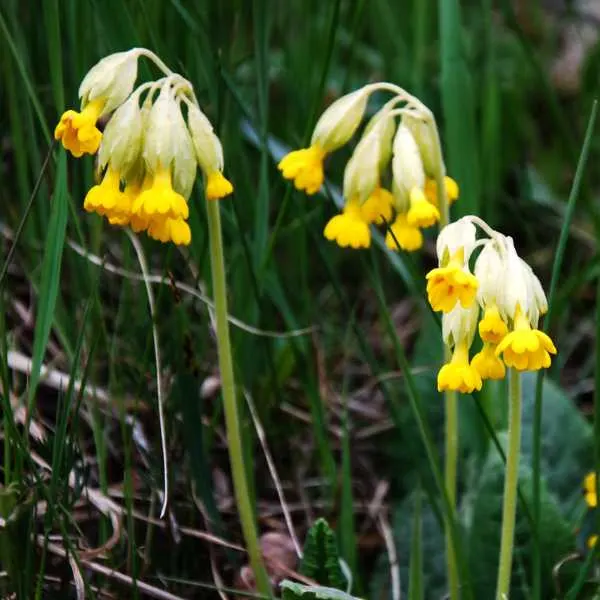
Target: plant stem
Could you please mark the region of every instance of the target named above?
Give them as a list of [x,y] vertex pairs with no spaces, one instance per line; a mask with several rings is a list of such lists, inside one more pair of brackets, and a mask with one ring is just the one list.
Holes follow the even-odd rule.
[[[450,511],[445,516],[446,523],[445,532],[445,539],[448,583],[450,600],[459,600],[460,588],[456,556],[451,534],[452,524],[456,514],[456,482],[458,451],[458,412],[457,395],[455,391],[448,390],[444,392],[445,402],[445,465],[444,480],[448,498]],[[439,166],[436,173],[436,182],[440,215],[439,228],[443,229],[450,221],[449,205],[445,187],[445,169],[441,149],[441,144],[438,136],[437,145],[439,152],[438,162]],[[451,357],[451,350],[443,341],[444,363],[448,362]],[[433,129],[437,136],[437,128],[433,122]]]
[[509,414],[508,447],[505,478],[500,556],[496,600],[506,600],[509,594],[513,553],[513,547],[516,511],[516,505],[520,451],[521,425],[521,379],[520,372],[515,369],[510,369],[509,394]]
[[229,454],[235,497],[245,543],[258,590],[264,597],[272,598],[271,588],[264,564],[258,537],[253,508],[250,497],[241,439],[240,421],[235,386],[232,357],[227,316],[227,292],[220,218],[220,206],[217,201],[207,200],[208,227],[210,242],[210,251],[219,364]]

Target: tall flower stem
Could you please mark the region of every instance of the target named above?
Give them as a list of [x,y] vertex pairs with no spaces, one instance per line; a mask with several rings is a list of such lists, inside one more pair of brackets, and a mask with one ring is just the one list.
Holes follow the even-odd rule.
[[264,564],[257,531],[244,462],[238,402],[236,394],[227,313],[227,292],[221,228],[219,203],[209,199],[206,203],[207,209],[211,264],[215,310],[216,330],[219,363],[229,456],[236,502],[246,546],[258,591],[267,598],[272,598],[271,588]]
[[497,587],[496,600],[507,600],[510,586],[516,512],[516,508],[521,430],[521,377],[519,371],[511,368],[509,387],[509,414],[508,447],[505,478],[500,556]]
[[[450,600],[459,600],[460,586],[456,555],[451,533],[453,520],[456,514],[456,486],[458,451],[458,412],[457,395],[455,391],[447,390],[444,395],[445,399],[445,455],[444,478],[451,514],[446,514],[445,537],[447,572]],[[445,187],[445,168],[444,168],[440,142],[438,137],[437,144],[439,151],[439,167],[436,174],[436,182],[440,215],[439,226],[440,230],[450,223],[450,216],[449,205]],[[448,362],[451,357],[451,352],[449,347],[443,342],[444,363]],[[434,123],[433,129],[438,133]]]

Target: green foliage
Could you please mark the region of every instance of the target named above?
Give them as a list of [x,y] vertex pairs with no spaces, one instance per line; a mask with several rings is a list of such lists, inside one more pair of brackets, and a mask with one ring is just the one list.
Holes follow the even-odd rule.
[[303,551],[303,555],[299,571],[303,575],[311,578],[321,585],[335,588],[341,590],[347,588],[347,583],[340,566],[340,559],[335,534],[325,520],[321,518],[312,525],[307,534]]
[[314,586],[304,585],[294,582],[285,579],[281,584],[283,600],[359,600],[347,593],[334,588],[323,586]]

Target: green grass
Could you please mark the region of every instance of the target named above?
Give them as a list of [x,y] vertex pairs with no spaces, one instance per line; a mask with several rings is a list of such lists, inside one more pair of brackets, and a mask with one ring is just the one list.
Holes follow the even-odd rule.
[[[51,0],[38,7],[9,0],[0,5],[0,390],[2,413],[0,516],[9,521],[0,534],[0,595],[16,592],[18,598],[75,598],[73,570],[81,570],[88,597],[148,597],[136,580],[182,598],[218,597],[211,559],[226,589],[248,592],[238,576],[246,562],[227,460],[214,333],[208,306],[178,284],[212,295],[208,235],[200,180],[190,198],[192,245],[183,251],[140,237],[150,272],[163,281],[153,283],[162,367],[156,372],[151,320],[139,264],[127,235],[82,210],[83,198],[95,180],[93,158],[74,159],[50,141],[57,120],[64,109],[78,106],[77,89],[87,70],[106,54],[145,45],[192,82],[200,102],[224,144],[226,176],[235,184],[235,195],[220,202],[231,315],[254,330],[230,324],[237,383],[253,398],[300,540],[317,517],[325,517],[337,535],[340,555],[352,571],[353,595],[392,598],[389,560],[377,523],[387,522],[396,543],[403,597],[440,598],[446,593],[442,525],[449,506],[442,487],[443,400],[434,387],[441,358],[439,320],[433,317],[424,297],[424,275],[434,262],[432,230],[422,252],[410,255],[388,251],[379,235],[367,252],[344,251],[322,237],[323,225],[338,209],[347,148],[330,157],[324,192],[307,198],[282,179],[275,165],[283,153],[306,144],[319,114],[337,97],[370,81],[389,80],[419,95],[437,116],[449,172],[462,188],[452,216],[476,213],[510,236],[550,292],[552,320],[545,322],[560,352],[539,393],[560,395],[564,428],[544,428],[538,399],[532,428],[524,428],[534,452],[523,459],[512,599],[593,598],[590,564],[572,562],[561,568],[561,593],[555,591],[552,567],[580,546],[575,533],[587,520],[578,488],[585,473],[600,463],[591,424],[598,367],[590,357],[597,346],[597,302],[597,163],[600,149],[590,112],[597,90],[592,53],[579,94],[563,99],[550,79],[551,45],[532,39],[508,0],[494,10],[490,1],[324,2],[313,0],[225,2]],[[506,402],[500,385],[478,398],[460,397],[459,511],[453,530],[459,557],[462,598],[477,597],[487,573],[492,589],[496,578],[494,513],[483,508],[501,506],[490,474],[503,463],[503,419],[492,418],[487,408]],[[260,532],[287,532],[281,506],[245,404],[241,402],[242,440]],[[156,387],[158,375],[165,387],[165,420],[171,494],[167,519],[157,523],[163,474]],[[82,383],[58,389],[40,374],[41,364]],[[115,570],[127,580],[91,570],[86,560]],[[103,506],[89,490],[96,490],[117,504]],[[109,544],[101,558],[81,552]],[[149,63],[142,63],[141,78],[157,75]],[[72,562],[56,554],[56,544],[70,552]],[[17,355],[31,358],[30,369],[17,361]],[[308,327],[308,335],[282,335]],[[116,507],[120,530],[113,534]]]

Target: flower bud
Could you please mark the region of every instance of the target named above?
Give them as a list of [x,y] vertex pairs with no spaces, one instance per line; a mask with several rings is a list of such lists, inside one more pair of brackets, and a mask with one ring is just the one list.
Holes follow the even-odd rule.
[[[413,188],[424,189],[425,183],[425,173],[419,149],[414,137],[408,127],[402,122],[398,127],[393,142],[393,148],[392,171],[395,191],[393,196],[400,201],[404,197],[408,197]],[[396,210],[401,210],[398,205]]]
[[380,174],[379,167],[382,143],[383,123],[377,123],[371,130],[364,135],[357,145],[352,156],[348,162],[344,174],[344,197],[348,199],[356,198],[360,204],[364,203],[378,185],[380,180]]
[[80,85],[78,94],[82,101],[82,110],[88,103],[98,99],[106,99],[101,116],[110,113],[126,99],[132,92],[137,76],[137,66],[139,54],[139,49],[133,49],[128,51],[115,53],[103,58],[93,67],[88,72]]
[[143,157],[149,170],[155,173],[160,167],[168,169],[180,150],[180,139],[181,129],[174,127],[181,117],[180,107],[173,94],[169,85],[164,85],[149,111],[146,124],[146,130],[143,148]]
[[367,85],[357,91],[344,95],[331,104],[320,117],[315,127],[311,140],[311,145],[317,145],[328,153],[333,151],[344,145],[353,136],[363,117],[371,90]]
[[444,342],[451,347],[461,343],[466,342],[469,347],[474,338],[478,323],[479,307],[476,302],[467,308],[463,308],[459,302],[455,307],[449,312],[443,314],[442,321],[442,334]]
[[458,251],[462,249],[465,257],[468,257],[473,249],[476,242],[476,228],[468,217],[464,217],[452,223],[443,228],[439,233],[436,244],[436,251],[440,265],[445,266],[448,262]]
[[108,122],[104,131],[98,155],[99,168],[103,169],[109,162],[113,169],[124,175],[131,170],[140,155],[142,144],[144,126],[142,112],[139,107],[137,97],[131,97],[119,107]]
[[215,171],[222,171],[224,164],[223,151],[221,143],[214,131],[210,122],[201,110],[195,105],[190,104],[188,107],[188,125],[197,161],[200,166],[205,173],[209,174]]
[[434,177],[443,166],[440,162],[442,156],[439,139],[435,122],[432,118],[425,120],[410,114],[403,115],[403,122],[411,132],[418,146],[425,171],[427,175]]

